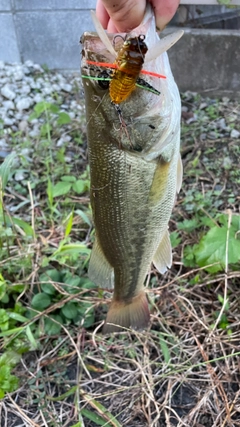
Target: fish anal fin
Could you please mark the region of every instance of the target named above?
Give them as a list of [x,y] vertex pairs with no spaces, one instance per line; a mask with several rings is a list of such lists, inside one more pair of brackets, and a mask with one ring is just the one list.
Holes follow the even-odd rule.
[[182,161],[180,153],[179,155],[177,167],[177,192],[178,194],[180,190],[182,185],[183,173],[183,168]]
[[153,259],[153,263],[157,270],[162,274],[164,274],[167,270],[167,268],[170,268],[172,264],[172,251],[170,239],[168,230],[166,230],[162,239],[158,247]]
[[113,289],[114,285],[114,270],[107,260],[103,252],[96,237],[91,254],[88,272],[88,275],[91,281],[92,281],[101,288],[106,289]]
[[129,302],[113,300],[110,306],[105,323],[103,329],[103,334],[122,331],[125,328],[131,328],[135,330],[141,330],[147,327],[149,323],[150,317],[148,302],[146,294],[144,290],[142,290]]

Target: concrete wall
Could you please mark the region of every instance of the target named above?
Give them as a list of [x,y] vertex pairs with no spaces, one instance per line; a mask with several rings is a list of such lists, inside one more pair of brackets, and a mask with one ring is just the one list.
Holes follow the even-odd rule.
[[234,98],[240,98],[240,31],[236,30],[224,30],[198,29],[184,28],[185,33],[178,43],[169,50],[169,58],[174,76],[179,86],[182,91],[191,90],[200,92],[208,96],[228,96]]
[[79,69],[79,40],[82,33],[87,30],[95,30],[90,18],[89,9],[95,9],[96,4],[96,0],[0,0],[0,60],[7,62],[15,62],[24,61],[30,59],[40,64],[46,64],[50,69],[54,68],[63,69]]
[[[78,70],[80,65],[80,51],[79,40],[82,33],[87,30],[94,30],[90,17],[89,10],[95,8],[97,0],[0,0],[0,60],[7,62],[18,62],[30,59],[39,64],[45,64],[51,69]],[[187,28],[184,37],[169,52],[173,72],[181,90],[205,91],[206,94],[225,93],[239,95],[240,91],[240,31],[192,29]],[[219,11],[223,12],[223,7],[219,5]],[[210,10],[206,9],[205,14],[208,15]]]

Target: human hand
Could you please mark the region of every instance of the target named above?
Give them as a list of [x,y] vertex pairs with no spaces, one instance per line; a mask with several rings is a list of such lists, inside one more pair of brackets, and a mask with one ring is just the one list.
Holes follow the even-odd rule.
[[[147,0],[97,0],[96,11],[97,16],[104,28],[110,33],[121,32],[129,32],[138,26],[142,21],[146,7]],[[177,9],[180,0],[149,0],[155,13],[156,23],[157,27],[162,31],[164,28],[174,15]]]

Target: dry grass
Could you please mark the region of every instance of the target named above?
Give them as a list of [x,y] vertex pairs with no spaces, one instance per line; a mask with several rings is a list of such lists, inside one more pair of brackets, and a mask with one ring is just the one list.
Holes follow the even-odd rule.
[[[148,291],[151,308],[151,324],[148,330],[141,332],[129,331],[108,337],[99,334],[99,325],[104,317],[102,297],[93,289],[90,298],[81,293],[72,295],[58,283],[53,284],[63,296],[61,305],[74,298],[81,304],[90,300],[96,311],[96,328],[87,330],[81,327],[62,327],[60,336],[47,337],[42,333],[39,344],[40,350],[26,353],[17,369],[17,374],[21,379],[21,386],[17,392],[7,395],[0,404],[0,427],[58,427],[95,427],[97,416],[105,420],[104,426],[153,427],[240,427],[240,285],[240,272],[227,267],[225,273],[210,275],[202,269],[185,268],[181,260],[185,244],[195,244],[199,236],[195,232],[190,235],[182,232],[182,242],[175,251],[173,268],[162,278],[154,270],[149,274],[148,283],[154,278],[154,287]],[[237,183],[230,184],[226,170],[213,172],[211,168],[206,169],[205,147],[200,140],[196,140],[190,150],[186,143],[183,149],[185,161],[185,172],[187,176],[171,222],[171,227],[174,231],[178,220],[190,217],[184,209],[184,199],[190,187],[204,195],[215,187],[221,177],[223,185],[236,193],[236,203],[230,207],[224,199],[219,207],[223,210],[229,207],[237,213],[240,209]],[[57,247],[62,237],[60,230],[49,230],[47,244]],[[226,301],[229,307],[227,313],[228,324],[224,330],[219,323]],[[199,169],[205,172],[194,176],[191,164],[197,153],[199,157]],[[47,241],[43,239],[31,248],[38,257]],[[37,267],[28,280],[33,287],[37,282]],[[57,303],[35,318],[47,316],[57,308]],[[217,141],[218,147],[226,146],[226,140]],[[233,168],[238,166],[237,156],[233,160]],[[198,281],[194,286],[192,279],[199,275]],[[207,149],[212,147],[214,142],[208,141]],[[224,303],[219,302],[218,295],[223,296]],[[91,421],[89,413],[95,415],[95,421]],[[107,303],[112,295],[105,294]],[[233,104],[232,111],[236,111],[236,104]],[[228,105],[225,110],[230,114]]]
[[[223,427],[240,425],[240,405],[239,336],[240,314],[239,309],[240,289],[238,285],[240,272],[227,275],[222,274],[214,278],[214,286],[203,283],[192,287],[187,284],[180,286],[193,272],[177,276],[173,271],[155,289],[148,292],[152,302],[152,323],[150,329],[141,333],[127,332],[111,337],[104,337],[98,332],[63,328],[60,340],[42,338],[41,352],[26,354],[18,371],[23,380],[22,386],[16,394],[6,396],[1,406],[1,426],[73,426],[79,419],[79,411],[86,408],[106,418],[106,425],[115,425],[96,403],[101,403],[108,411],[116,417],[122,426],[206,426]],[[230,308],[229,315],[231,334],[226,330],[219,329],[213,314],[222,309],[217,299],[217,292],[223,292],[227,281]],[[97,425],[85,419],[83,426],[92,426]],[[95,307],[100,305],[96,297]],[[59,351],[64,349],[63,354],[59,355]]]

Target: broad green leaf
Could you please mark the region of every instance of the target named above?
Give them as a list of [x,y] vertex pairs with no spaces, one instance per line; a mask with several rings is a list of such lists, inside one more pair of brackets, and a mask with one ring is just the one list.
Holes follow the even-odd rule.
[[210,264],[219,263],[211,267],[206,268],[207,271],[213,273],[223,270],[226,266],[226,256],[227,240],[227,236],[229,237],[228,244],[228,263],[232,264],[240,261],[240,241],[237,237],[237,231],[236,227],[237,223],[235,219],[234,227],[232,223],[228,234],[228,229],[227,224],[219,227],[215,226],[211,228],[208,232],[201,240],[194,252],[195,257],[197,264],[201,267],[205,267]]
[[181,238],[178,233],[179,232],[175,231],[171,233],[170,236],[170,240],[172,248],[174,248],[178,246],[181,242]]
[[51,280],[54,282],[61,282],[61,274],[58,270],[54,269],[48,269],[47,271],[40,276],[41,288],[41,290],[45,293],[50,295],[54,295],[56,293],[56,289],[55,288],[50,282]]
[[59,115],[57,122],[58,125],[62,125],[67,124],[71,122],[71,118],[70,117],[67,113],[63,112],[60,112]]
[[46,294],[50,295],[54,295],[56,292],[56,290],[54,286],[50,283],[49,283],[46,282],[41,284],[41,290]]
[[54,114],[57,114],[58,113],[60,109],[59,108],[56,104],[47,103],[47,105],[46,103],[48,109]]
[[183,263],[185,267],[196,267],[195,252],[196,249],[197,251],[198,245],[192,245],[194,246],[187,245],[186,247],[185,245],[184,252]]
[[88,302],[83,302],[80,305],[79,303],[77,307],[79,314],[82,316],[80,317],[90,316],[91,314],[91,310],[93,313],[93,308],[92,303]]
[[82,180],[80,179],[78,180],[74,183],[72,187],[74,191],[78,194],[82,194],[88,190],[89,188],[89,181],[87,180]]
[[52,191],[53,198],[56,197],[61,196],[66,194],[70,191],[72,184],[68,182],[64,182],[62,181],[53,186]]
[[[48,317],[47,317],[44,319],[45,331],[48,335],[55,335],[60,333],[61,329],[61,324],[63,324],[63,320],[61,316],[59,315],[52,315]],[[56,323],[57,322],[59,323]]]
[[95,320],[94,311],[92,308],[91,312],[90,310],[84,320],[83,326],[86,328],[92,327],[91,326],[94,324]]
[[31,303],[32,307],[39,311],[42,311],[51,305],[51,301],[50,296],[44,293],[39,293],[35,295],[34,296]]
[[61,181],[68,182],[72,182],[72,183],[76,182],[76,178],[74,176],[70,175],[65,175],[61,177]]
[[97,285],[91,281],[87,278],[81,278],[81,281],[80,286],[85,289],[92,289],[97,288]]
[[54,282],[61,282],[61,272],[56,269],[57,268],[53,268],[45,271],[40,277],[41,282],[45,280],[47,281],[52,280]]
[[69,301],[71,302],[67,302],[61,309],[61,311],[66,318],[72,320],[77,317],[78,313],[78,311],[76,303]]
[[[74,287],[74,288],[78,287],[79,288],[81,284],[81,278],[75,275],[74,277],[69,271],[64,277],[64,284],[65,282],[68,286],[67,289],[69,290]],[[79,292],[79,289],[78,290]]]
[[46,101],[43,101],[38,103],[34,106],[34,110],[35,112],[38,116],[38,117],[45,111],[49,108],[50,104],[45,102]]
[[186,219],[182,221],[177,223],[177,228],[180,230],[184,230],[188,232],[190,232],[194,230],[201,225],[198,219],[197,218],[193,218],[188,220]]

